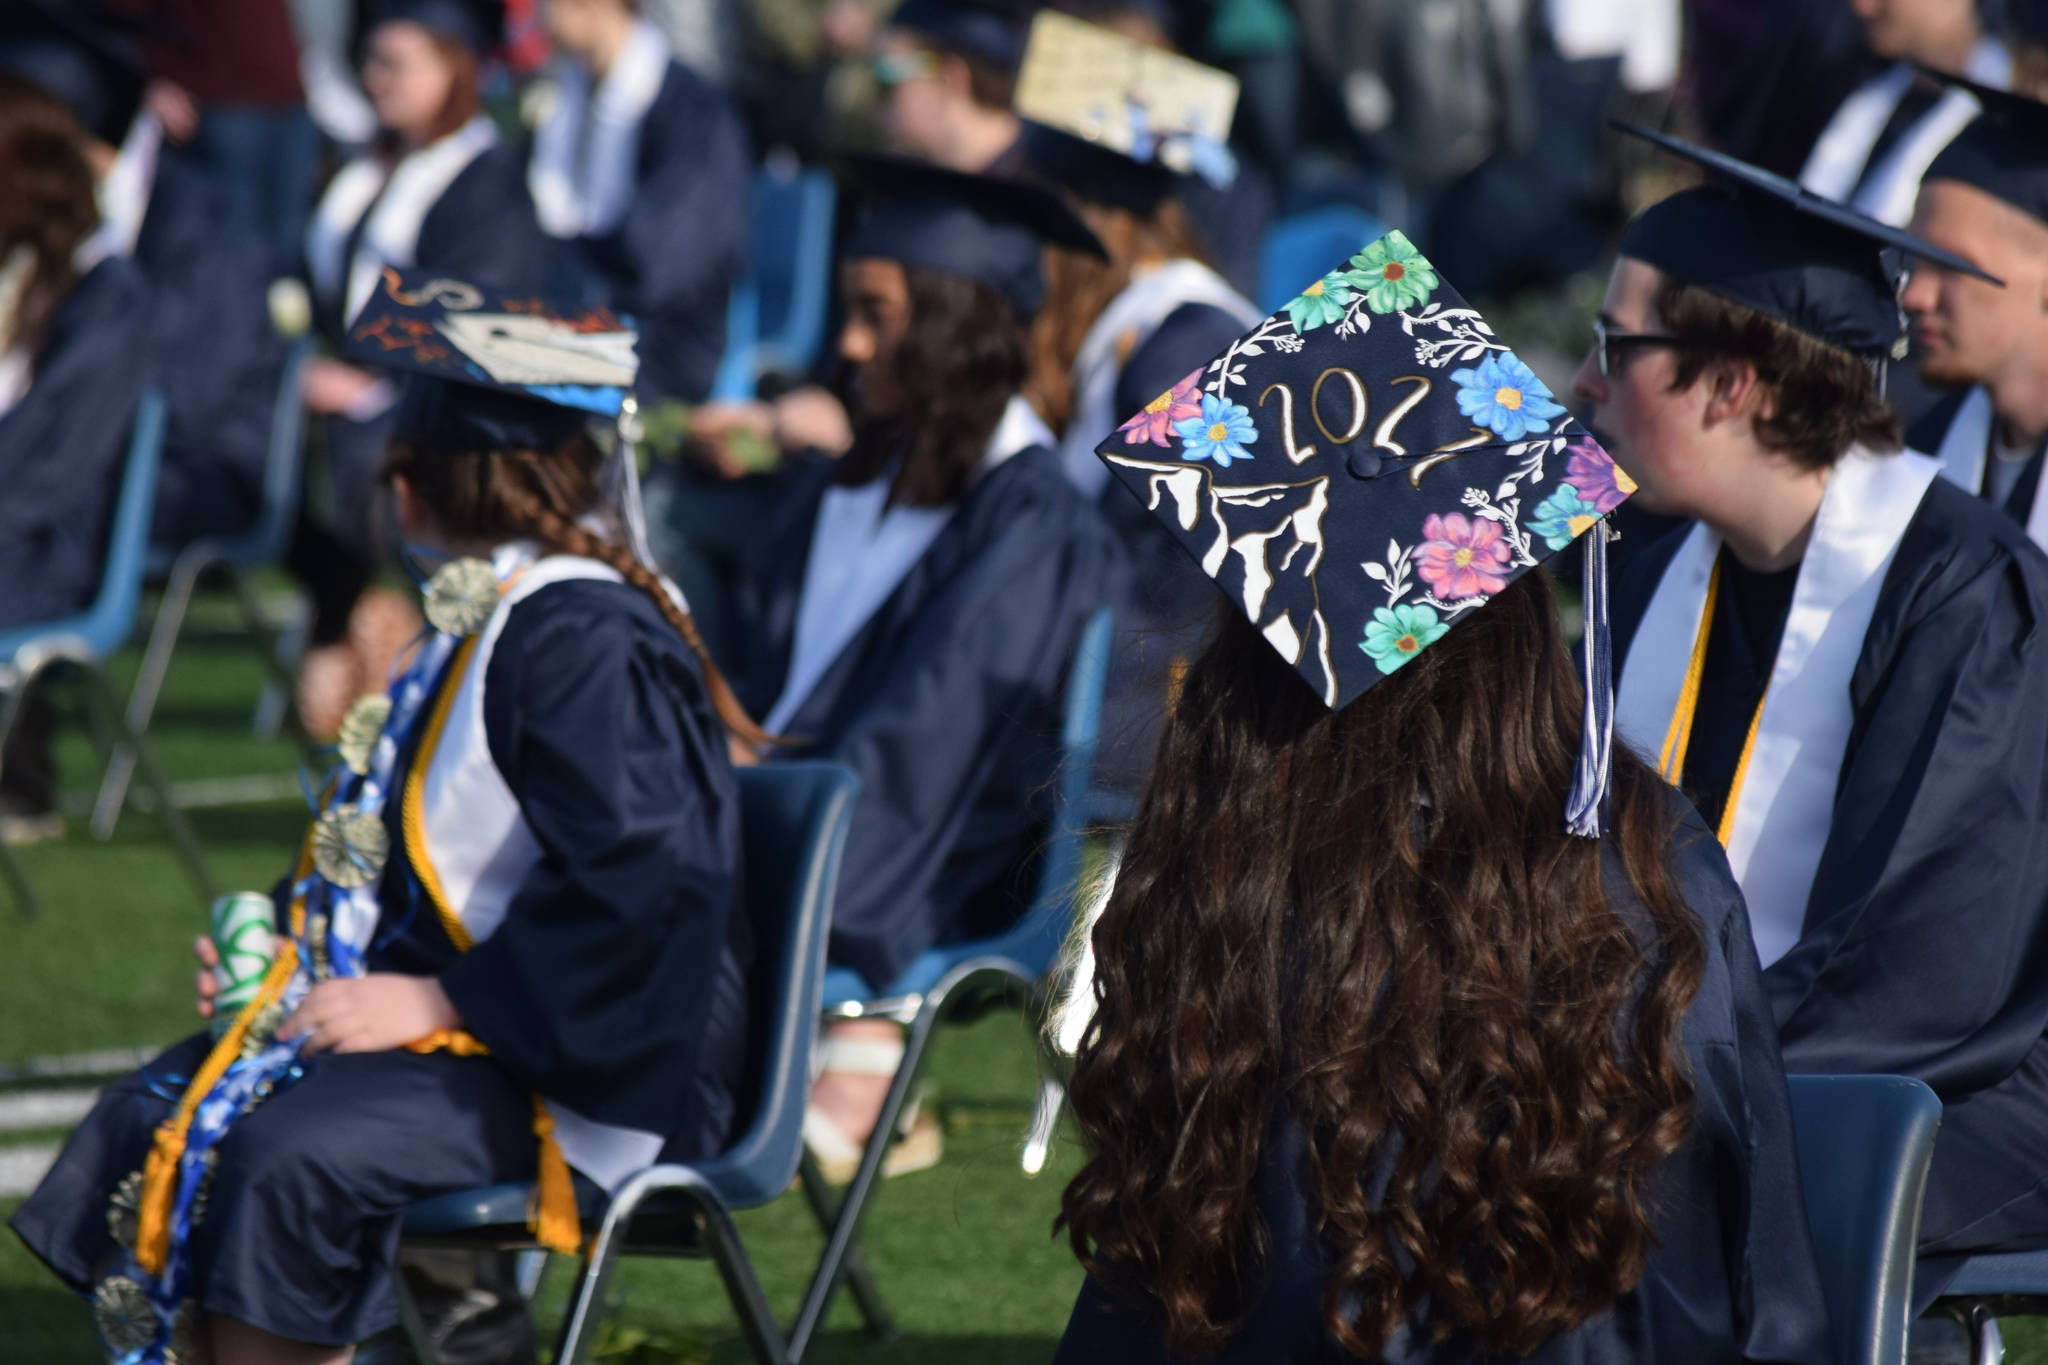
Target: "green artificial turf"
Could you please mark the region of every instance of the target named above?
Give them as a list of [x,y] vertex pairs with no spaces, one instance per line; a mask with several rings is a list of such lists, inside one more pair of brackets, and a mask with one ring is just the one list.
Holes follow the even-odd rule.
[[[1058,1147],[1052,1169],[1034,1181],[1020,1175],[1016,1153],[1033,1093],[1033,1051],[1016,1017],[998,1015],[940,1034],[930,1069],[948,1132],[945,1160],[937,1169],[884,1184],[871,1207],[861,1240],[903,1334],[886,1345],[868,1338],[843,1294],[809,1358],[821,1361],[1036,1363],[1049,1359],[1081,1277],[1070,1256],[1049,1234],[1060,1188],[1077,1160],[1071,1141]],[[27,1058],[166,1044],[192,1029],[190,939],[204,928],[205,912],[152,815],[130,811],[111,842],[95,842],[75,818],[65,840],[24,851],[22,860],[44,901],[42,918],[26,922],[0,893],[0,1092],[58,1084],[9,1074]],[[264,676],[246,641],[200,632],[178,654],[152,736],[173,781],[291,774],[299,759],[292,743],[251,737],[248,721]],[[704,1262],[647,1261],[622,1265],[604,1338],[607,1365],[743,1362],[747,1357],[716,1275]],[[0,1235],[0,1365],[94,1365],[99,1359],[85,1312],[10,1235]],[[303,804],[288,798],[192,813],[221,887],[266,887],[281,873],[305,823]],[[785,1322],[793,1314],[822,1240],[799,1196],[792,1195],[738,1218],[771,1302]],[[85,740],[68,733],[59,753],[70,800],[86,801],[99,769]],[[2012,1365],[2048,1365],[2048,1322],[2011,1322],[2007,1335]],[[559,1260],[543,1283],[539,1308],[548,1341],[571,1276]],[[0,1149],[53,1138],[47,1129],[0,1135]],[[222,602],[202,599],[200,627],[226,619]],[[115,671],[124,688],[136,665],[132,650]]]

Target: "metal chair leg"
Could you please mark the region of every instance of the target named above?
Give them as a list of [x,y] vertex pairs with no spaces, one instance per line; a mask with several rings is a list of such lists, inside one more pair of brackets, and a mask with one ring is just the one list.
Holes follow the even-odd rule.
[[[846,1256],[845,1282],[871,1335],[881,1342],[894,1341],[901,1333],[882,1297],[861,1248],[856,1243]],[[811,1152],[806,1147],[800,1154],[799,1174],[804,1196],[821,1230],[829,1236],[844,1204],[832,1194]]]
[[[146,734],[200,576],[219,558],[216,551],[209,545],[202,543],[189,547],[174,560],[159,606],[136,682],[126,708],[126,728],[137,734]],[[114,832],[135,768],[135,752],[128,746],[117,742],[107,765],[92,812],[91,829],[95,837],[104,841]]]
[[393,1265],[391,1273],[398,1302],[401,1329],[414,1356],[419,1365],[442,1365],[438,1348],[428,1327],[402,1267]]
[[4,878],[19,912],[23,918],[31,920],[39,918],[41,905],[14,851],[0,842],[0,878]]
[[126,727],[120,704],[105,673],[96,665],[80,665],[87,679],[87,691],[91,703],[114,730],[119,739],[134,750],[141,777],[154,795],[176,851],[203,902],[210,902],[219,894],[196,835],[184,813],[173,800],[170,787],[144,738]]
[[[14,677],[0,694],[0,763],[4,763],[6,746],[25,708],[30,689],[36,685],[40,669],[33,670]],[[15,851],[0,841],[0,879],[5,879],[21,917],[32,920],[39,918],[40,904]]]

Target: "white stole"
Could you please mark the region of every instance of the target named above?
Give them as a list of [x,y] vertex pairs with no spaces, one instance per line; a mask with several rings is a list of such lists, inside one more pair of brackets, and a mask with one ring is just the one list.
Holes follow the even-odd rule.
[[[480,635],[457,689],[421,785],[424,848],[447,901],[475,942],[486,940],[501,926],[513,898],[543,853],[490,752],[484,718],[484,690],[492,653],[513,608],[550,584],[580,580],[621,581],[615,569],[598,561],[567,555],[551,555],[531,562],[505,593]],[[597,1123],[548,1099],[558,1143],[568,1163],[608,1190],[656,1159],[665,1138],[645,1131]],[[530,542],[502,547],[495,558],[500,569],[533,555]]]
[[[924,555],[959,509],[957,503],[937,507],[885,506],[892,479],[887,473],[856,487],[828,487],[818,509],[799,601],[784,689],[761,725],[770,733],[780,733],[801,708],[824,675]],[[1052,445],[1052,433],[1024,398],[1012,395],[978,469],[982,475],[1032,445]]]
[[1259,322],[1259,310],[1211,269],[1192,259],[1176,259],[1136,273],[1128,286],[1113,299],[1086,334],[1073,365],[1073,410],[1058,448],[1062,467],[1070,482],[1091,500],[1099,496],[1110,474],[1095,452],[1096,446],[1110,435],[1128,414],[1114,411],[1116,390],[1125,360],[1175,311],[1188,303],[1211,305],[1229,314],[1247,329]]
[[[1988,391],[1979,386],[1971,390],[1957,410],[1941,441],[1936,455],[1943,476],[1973,494],[1981,494],[1995,414],[1993,403]],[[2038,489],[2025,519],[2025,527],[2030,540],[2048,549],[2048,500]]]
[[640,19],[608,71],[593,91],[586,68],[569,60],[556,63],[551,105],[536,131],[527,181],[540,223],[550,235],[565,239],[608,234],[620,223],[633,197],[642,124],[663,83],[671,57],[668,45],[657,27]]
[[160,121],[146,110],[137,115],[105,179],[97,187],[96,199],[101,218],[99,229],[78,250],[95,262],[109,256],[132,259],[149,209],[164,132]]
[[306,251],[309,270],[316,297],[340,304],[344,324],[350,322],[374,291],[383,267],[414,265],[423,221],[457,177],[499,140],[494,123],[481,113],[454,132],[412,152],[389,168],[377,157],[361,157],[345,165],[330,182],[308,226]]
[[[1829,479],[1799,573],[1742,787],[1736,794],[1726,854],[1745,896],[1759,958],[1766,967],[1790,949],[1802,931],[1812,884],[1830,828],[1839,778],[1853,718],[1848,689],[1886,572],[1902,535],[1940,469],[1932,459],[1909,452],[1880,456],[1856,446],[1837,463]],[[1615,716],[1618,736],[1655,766],[1685,681],[1721,539],[1703,524],[1696,524],[1663,574],[1623,666]]]

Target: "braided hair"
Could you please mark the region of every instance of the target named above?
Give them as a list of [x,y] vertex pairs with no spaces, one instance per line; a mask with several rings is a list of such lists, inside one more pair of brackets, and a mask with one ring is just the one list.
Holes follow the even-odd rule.
[[549,552],[581,556],[606,564],[650,600],[698,658],[714,708],[730,732],[751,745],[774,742],[749,715],[706,650],[692,618],[673,598],[660,576],[621,545],[592,531],[582,520],[598,507],[604,455],[589,435],[578,433],[554,449],[427,450],[406,441],[394,442],[381,474],[387,482],[399,477],[432,512],[439,527],[453,539],[492,542],[531,538]]

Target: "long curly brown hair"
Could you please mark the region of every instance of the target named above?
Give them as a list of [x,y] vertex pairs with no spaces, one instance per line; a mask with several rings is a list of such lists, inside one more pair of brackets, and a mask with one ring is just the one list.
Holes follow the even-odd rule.
[[1639,1281],[1654,1243],[1646,1182],[1690,1132],[1692,1090],[1678,1035],[1703,973],[1702,931],[1666,871],[1675,810],[1652,772],[1616,745],[1610,834],[1647,921],[1618,914],[1603,890],[1601,843],[1568,835],[1563,816],[1580,726],[1581,694],[1542,572],[1530,572],[1355,704],[1333,715],[1247,623],[1234,613],[1185,677],[1109,903],[1094,932],[1097,1008],[1068,1093],[1093,1155],[1064,1193],[1060,1218],[1081,1261],[1112,1293],[1158,1306],[1170,1348],[1195,1355],[1226,1344],[1257,1300],[1266,1244],[1253,1186],[1272,1123],[1284,1114],[1308,1137],[1319,1231],[1333,1266],[1323,1298],[1326,1329],[1352,1355],[1376,1357],[1403,1323],[1442,1339],[1464,1333],[1485,1352],[1520,1355],[1604,1311]]
[[728,730],[754,746],[775,742],[751,718],[708,653],[690,615],[671,597],[656,573],[615,542],[593,533],[582,521],[599,503],[604,455],[587,435],[578,434],[553,450],[424,450],[410,442],[394,441],[381,470],[386,482],[400,477],[432,513],[440,530],[454,540],[493,543],[530,538],[551,552],[582,556],[607,564],[652,602],[698,659],[713,706]]
[[26,248],[32,263],[12,321],[0,317],[0,352],[19,344],[34,352],[50,319],[78,281],[75,253],[99,225],[94,177],[85,155],[84,134],[66,106],[37,86],[14,76],[0,74],[0,261],[9,260],[17,249]]

